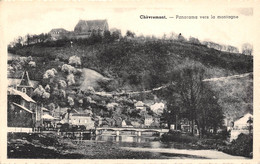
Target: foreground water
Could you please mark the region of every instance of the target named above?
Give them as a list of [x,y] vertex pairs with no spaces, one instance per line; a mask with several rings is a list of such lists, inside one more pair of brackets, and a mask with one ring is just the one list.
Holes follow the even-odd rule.
[[187,159],[191,158],[206,159],[240,159],[244,157],[233,156],[214,150],[198,150],[195,145],[190,145],[186,144],[163,142],[159,141],[159,137],[154,136],[147,134],[140,137],[127,134],[118,136],[108,134],[106,135],[102,135],[86,140],[74,140],[73,143],[77,145],[79,149],[77,150],[82,150],[84,154],[90,158],[106,158],[111,159],[109,158],[130,159],[163,159],[176,158]]
[[198,146],[190,144],[185,144],[169,142],[160,142],[159,137],[153,134],[143,134],[139,137],[130,133],[123,133],[119,136],[110,133],[99,135],[95,137],[87,136],[83,138],[72,139],[66,138],[62,135],[52,134],[30,134],[24,133],[18,134],[8,133],[8,158],[30,158],[54,159],[52,158],[61,159],[132,159],[206,159],[240,159],[244,157],[233,156],[214,150],[199,150]]

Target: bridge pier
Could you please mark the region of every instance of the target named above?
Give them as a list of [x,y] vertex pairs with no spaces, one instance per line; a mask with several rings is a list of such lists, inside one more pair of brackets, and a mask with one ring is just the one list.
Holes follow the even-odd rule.
[[137,131],[137,136],[141,137],[140,136],[142,135],[141,131]]
[[120,131],[118,129],[116,132],[116,136],[119,136],[120,135]]

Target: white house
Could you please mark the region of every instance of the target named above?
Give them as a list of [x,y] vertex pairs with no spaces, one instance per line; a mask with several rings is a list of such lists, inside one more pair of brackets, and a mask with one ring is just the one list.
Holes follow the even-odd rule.
[[144,103],[141,101],[139,101],[134,104],[136,108],[137,109],[138,109],[142,111],[146,111],[146,107]]
[[144,125],[146,126],[150,126],[153,122],[153,117],[151,115],[147,115],[145,116]]
[[94,122],[90,116],[89,115],[89,114],[73,113],[72,115],[71,113],[70,119],[70,123],[73,125],[83,125],[88,129],[93,129],[94,127]]
[[253,119],[253,115],[249,113],[246,114],[234,122],[234,126],[231,131],[230,141],[231,141],[237,138],[239,134],[243,133],[244,134],[249,134],[249,125],[248,121],[250,118]]
[[160,103],[156,103],[150,106],[151,110],[155,113],[159,115],[161,115],[162,114],[165,107],[165,104],[161,102]]

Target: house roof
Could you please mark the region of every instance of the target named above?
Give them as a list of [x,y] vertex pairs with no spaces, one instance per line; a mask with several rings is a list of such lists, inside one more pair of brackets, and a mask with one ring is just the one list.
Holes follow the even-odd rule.
[[107,20],[79,20],[78,24],[75,26],[74,31],[77,32],[81,33],[84,32],[88,32],[90,29],[90,31],[92,30],[96,30],[100,29],[103,30],[107,28],[108,28]]
[[32,111],[23,106],[13,102],[14,105],[30,113],[34,113]]
[[68,31],[63,28],[55,28],[57,29],[52,29],[49,33],[59,32],[60,34],[60,32],[67,33]]
[[72,116],[86,117],[90,117],[90,115],[85,113],[73,113]]
[[[13,86],[17,86],[21,83],[21,79],[19,78],[8,78],[8,87]],[[31,80],[30,81],[30,82],[33,88],[36,88],[39,83],[39,81]]]
[[44,107],[40,108],[43,110],[41,111],[50,111],[46,108]]
[[54,120],[57,119],[52,116],[48,114],[44,114],[42,117],[43,119],[48,120]]
[[19,95],[20,96],[25,100],[29,102],[36,103],[34,100],[25,93],[24,93],[13,88],[8,88],[8,95]]
[[127,120],[123,120],[122,122],[125,122],[126,125],[131,126],[131,124],[132,126],[131,121]]
[[33,87],[33,85],[32,85],[30,80],[29,77],[28,72],[26,71],[24,71],[19,85],[17,86],[24,86],[29,87]]
[[235,121],[235,124],[246,124],[250,117],[253,118],[253,115],[250,113],[246,113],[246,114]]
[[94,29],[101,29],[105,28],[105,26],[107,22],[107,20],[89,20],[91,21],[86,21],[87,24],[91,30]]
[[139,101],[134,104],[136,107],[143,107],[145,104],[141,101]]

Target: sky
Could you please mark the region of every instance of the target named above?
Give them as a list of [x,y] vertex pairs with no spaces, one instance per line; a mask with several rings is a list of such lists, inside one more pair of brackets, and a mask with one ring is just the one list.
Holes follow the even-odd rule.
[[[0,6],[3,9],[1,14],[2,26],[4,30],[4,37],[6,42],[9,43],[19,36],[24,36],[27,34],[34,34],[47,33],[54,28],[63,28],[67,30],[72,31],[79,20],[107,19],[110,28],[116,28],[121,29],[123,36],[128,29],[139,35],[153,35],[160,37],[164,34],[168,35],[172,32],[177,34],[181,33],[184,37],[189,38],[190,36],[198,38],[200,41],[209,40],[213,41],[217,43],[235,46],[240,49],[243,43],[253,43],[256,38],[254,33],[255,21],[254,8],[250,5],[224,5],[205,4],[195,5],[191,3],[170,3],[163,5],[154,0],[153,3],[141,3],[126,1],[120,5],[108,1],[95,3],[85,3],[76,1],[75,3],[39,3],[35,2],[29,3],[5,3]],[[168,17],[176,17],[176,15],[185,16],[207,16],[211,17],[211,15],[220,16],[230,15],[240,17],[237,19],[205,19],[207,20],[199,19],[194,20],[190,19],[172,19]],[[157,16],[165,16],[169,19],[164,19],[160,20],[156,19],[140,19],[140,15]]]

